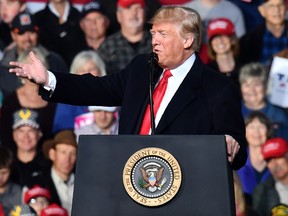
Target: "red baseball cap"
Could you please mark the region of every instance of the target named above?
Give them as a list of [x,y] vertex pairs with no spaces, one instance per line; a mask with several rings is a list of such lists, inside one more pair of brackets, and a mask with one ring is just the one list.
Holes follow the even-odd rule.
[[130,7],[132,4],[139,4],[143,7],[141,8],[145,8],[145,1],[143,0],[118,0],[117,6],[119,7],[126,8]]
[[235,30],[234,25],[229,19],[225,18],[216,18],[218,19],[214,19],[210,20],[210,21],[207,28],[208,36],[209,41],[212,37],[213,37],[217,35],[231,35],[235,34]]
[[65,208],[58,206],[60,205],[54,204],[49,205],[47,208],[46,208],[41,211],[40,216],[68,216],[68,212]]
[[46,197],[50,202],[51,198],[51,195],[48,189],[41,187],[37,185],[34,186],[27,191],[25,192],[24,197],[24,203],[27,204],[28,204],[31,199],[33,198],[40,197],[38,196]]
[[288,154],[288,145],[287,141],[282,138],[274,138],[267,140],[265,144],[262,146],[261,151],[262,149],[262,154],[265,160],[270,159],[268,158],[283,157],[287,152]]

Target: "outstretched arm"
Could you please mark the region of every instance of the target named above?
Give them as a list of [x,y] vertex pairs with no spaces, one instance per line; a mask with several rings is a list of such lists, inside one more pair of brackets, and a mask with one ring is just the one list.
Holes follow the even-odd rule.
[[43,64],[36,56],[33,51],[29,52],[30,62],[30,63],[23,64],[25,63],[15,62],[11,61],[9,64],[15,68],[8,69],[10,73],[14,73],[19,77],[27,79],[37,84],[42,85],[48,85],[48,73],[47,69]]

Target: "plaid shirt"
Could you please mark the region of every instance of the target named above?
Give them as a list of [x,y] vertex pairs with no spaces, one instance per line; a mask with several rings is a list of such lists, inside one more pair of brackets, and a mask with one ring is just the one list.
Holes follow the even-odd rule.
[[148,53],[152,52],[151,40],[151,36],[150,32],[146,31],[145,30],[143,39],[138,43],[140,44],[131,45],[129,41],[122,35],[120,31],[108,37],[99,48],[98,52],[105,62],[106,66],[106,70],[108,74],[109,74],[121,71],[120,70],[125,68],[126,66],[136,55],[144,53]]
[[261,63],[265,64],[269,64],[271,62],[273,55],[283,50],[288,47],[287,28],[284,28],[284,30],[280,38],[275,38],[273,34],[266,29],[266,30],[263,36],[263,46],[261,58]]

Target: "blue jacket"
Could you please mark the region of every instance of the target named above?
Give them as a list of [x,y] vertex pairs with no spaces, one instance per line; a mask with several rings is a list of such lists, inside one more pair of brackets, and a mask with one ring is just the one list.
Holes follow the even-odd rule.
[[245,166],[244,166],[240,169],[237,172],[241,181],[244,193],[251,195],[252,195],[253,192],[256,186],[261,182],[262,182],[270,176],[271,176],[270,171],[267,169],[265,170],[263,175],[262,176],[258,181],[256,172],[257,172],[253,167],[251,163],[250,154],[249,156],[249,151],[247,150],[248,157]]
[[62,130],[69,129],[75,130],[74,129],[74,121],[75,117],[84,113],[88,112],[88,107],[86,106],[80,106],[65,104],[58,103],[56,108],[53,125],[53,132],[54,134]]

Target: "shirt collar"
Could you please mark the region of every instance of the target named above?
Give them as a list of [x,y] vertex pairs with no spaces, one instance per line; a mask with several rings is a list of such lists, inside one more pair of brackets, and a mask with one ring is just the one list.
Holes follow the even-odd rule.
[[173,69],[170,70],[173,76],[173,78],[177,79],[178,80],[183,80],[190,70],[195,61],[196,57],[195,53],[193,53],[186,61],[179,66],[177,68]]
[[64,184],[70,185],[74,184],[75,177],[74,173],[71,173],[67,181],[65,182],[64,181],[64,180],[60,178],[60,177],[56,172],[53,166],[51,169],[51,174],[52,178],[54,181],[55,182],[61,183],[66,183]]
[[[67,1],[66,3],[65,10],[63,16],[63,22],[66,22],[68,18],[68,13],[70,9],[70,5]],[[58,17],[60,17],[60,15],[52,3],[50,2],[48,5],[48,6],[52,13],[56,15]]]

